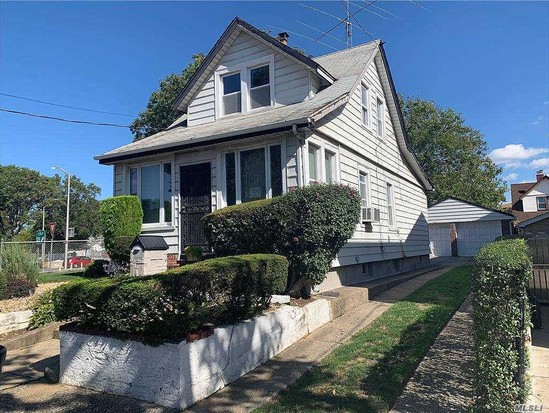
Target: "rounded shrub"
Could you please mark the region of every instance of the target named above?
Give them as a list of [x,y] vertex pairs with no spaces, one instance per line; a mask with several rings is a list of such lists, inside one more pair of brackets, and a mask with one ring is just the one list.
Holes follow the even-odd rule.
[[335,256],[352,235],[359,221],[360,209],[360,198],[356,190],[347,186],[318,184],[302,188],[272,199],[251,202],[225,208],[206,215],[203,219],[206,236],[217,254],[272,253],[284,255],[290,263],[289,279],[286,290],[294,296],[308,296],[310,287],[323,282]]
[[515,405],[523,403],[526,395],[524,368],[527,356],[524,345],[529,317],[529,305],[527,295],[528,282],[532,275],[532,263],[526,242],[522,239],[498,241],[484,246],[476,257],[472,274],[474,340],[476,367],[474,385],[474,412],[512,412]]
[[134,239],[141,231],[143,216],[142,207],[138,197],[134,196],[117,196],[100,201],[99,217],[99,221],[102,233],[104,237],[105,246],[110,258],[122,263],[129,263],[130,255],[130,246]]
[[98,278],[107,276],[108,274],[105,268],[109,264],[109,260],[97,259],[99,260],[94,260],[91,264],[87,266],[83,274],[84,277],[89,278]]

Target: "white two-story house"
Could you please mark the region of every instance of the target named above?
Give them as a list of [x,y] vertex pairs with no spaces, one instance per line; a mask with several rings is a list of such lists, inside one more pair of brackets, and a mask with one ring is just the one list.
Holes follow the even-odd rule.
[[274,38],[236,17],[209,53],[195,75],[180,93],[174,105],[183,115],[166,130],[95,157],[102,164],[114,166],[114,195],[133,194],[141,198],[144,212],[142,233],[163,236],[169,246],[169,262],[173,263],[187,245],[206,245],[200,220],[206,213],[226,206],[279,195],[294,188],[321,182],[340,183],[358,188],[363,201],[363,215],[354,235],[338,255],[327,280],[319,287],[327,289],[427,265],[429,261],[429,240],[426,192],[432,189],[409,146],[395,89],[382,43],[376,41],[311,59],[288,46],[286,33]]

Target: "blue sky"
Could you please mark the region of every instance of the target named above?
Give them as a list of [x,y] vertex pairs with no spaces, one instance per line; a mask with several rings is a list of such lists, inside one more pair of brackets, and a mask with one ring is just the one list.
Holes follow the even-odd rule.
[[[289,2],[73,2],[0,2],[0,92],[67,105],[123,114],[135,115],[146,106],[150,94],[167,74],[181,71],[194,53],[209,50],[234,16],[238,16],[261,28],[271,29],[275,35],[279,28],[316,38],[318,34],[298,21],[325,31],[338,22],[333,18]],[[462,113],[467,123],[484,134],[494,160],[506,168],[503,175],[510,182],[533,181],[536,169],[549,169],[549,2],[424,2],[425,10],[409,2],[377,1],[376,5],[399,17],[373,7],[368,9],[386,18],[365,11],[357,15],[362,26],[384,40],[397,91],[427,99]],[[112,169],[94,162],[93,156],[130,142],[133,137],[128,129],[78,125],[0,113],[0,163],[30,167],[48,175],[52,174],[51,165],[58,164],[87,182],[94,182],[102,188],[104,197],[112,195]],[[0,96],[0,107],[52,116],[127,125],[134,117],[101,114],[52,106]],[[291,33],[290,44],[299,46],[311,55],[320,55],[334,50]],[[306,2],[310,6],[341,16],[345,11],[339,2]],[[370,40],[355,26],[354,45]],[[335,39],[323,38],[332,47],[341,48],[345,45]],[[343,30],[340,26],[331,34],[343,40]]]

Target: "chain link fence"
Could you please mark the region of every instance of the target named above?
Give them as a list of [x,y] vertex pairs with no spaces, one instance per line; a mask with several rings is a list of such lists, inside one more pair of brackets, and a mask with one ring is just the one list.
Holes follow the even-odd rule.
[[[31,241],[4,241],[0,240],[0,271],[2,267],[2,256],[8,249],[23,250],[30,252],[35,261],[39,266],[41,272],[57,271],[65,268],[65,241],[45,241],[41,242]],[[99,259],[110,259],[104,247],[103,238],[91,238],[86,240],[68,240],[68,269],[79,268],[84,268],[93,261]]]

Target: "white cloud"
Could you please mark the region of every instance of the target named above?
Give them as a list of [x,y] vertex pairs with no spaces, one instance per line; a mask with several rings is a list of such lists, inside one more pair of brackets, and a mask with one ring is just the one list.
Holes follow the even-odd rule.
[[543,102],[544,105],[548,105],[549,104],[549,100],[547,100]]
[[541,115],[539,115],[533,123],[532,121],[532,125],[537,125],[545,118]]
[[549,153],[549,148],[537,148],[533,147],[529,148],[525,148],[523,144],[509,144],[502,148],[497,148],[490,152],[489,156],[496,164],[501,164],[506,168],[517,168],[523,165],[521,161],[528,159],[540,154]]
[[533,160],[528,164],[528,166],[529,168],[534,169],[538,169],[549,168],[549,158],[541,158]]
[[505,177],[503,177],[504,180],[510,182],[514,181],[518,178],[518,174],[516,173],[511,173]]

